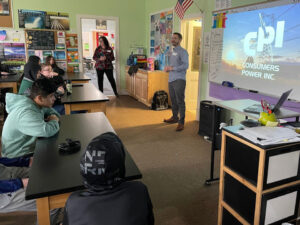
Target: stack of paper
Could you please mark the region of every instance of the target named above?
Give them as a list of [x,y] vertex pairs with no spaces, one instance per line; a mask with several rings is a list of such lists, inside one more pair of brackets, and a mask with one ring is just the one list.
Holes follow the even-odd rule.
[[260,126],[262,127],[245,128],[244,130],[240,130],[239,129],[238,134],[255,143],[257,143],[261,145],[268,145],[286,143],[295,142],[300,141],[300,135],[297,133],[292,129],[287,128],[283,127],[270,127]]

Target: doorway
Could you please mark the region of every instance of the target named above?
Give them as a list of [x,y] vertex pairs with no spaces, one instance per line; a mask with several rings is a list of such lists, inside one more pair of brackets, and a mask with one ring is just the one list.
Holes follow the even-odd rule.
[[[108,40],[110,45],[114,52],[115,57],[115,61],[113,61],[114,71],[114,78],[116,81],[118,91],[120,86],[119,83],[120,78],[119,67],[119,22],[118,18],[114,17],[107,17],[84,15],[77,15],[77,27],[79,35],[79,51],[81,62],[80,67],[80,71],[84,72],[88,76],[92,79],[92,83],[98,88],[97,74],[94,65],[93,55],[95,50],[99,45],[99,38],[104,35]],[[114,95],[113,91],[109,82],[105,74],[104,76],[103,91],[104,95]]]
[[197,113],[199,87],[200,65],[201,60],[200,55],[201,49],[200,51],[202,32],[202,20],[201,16],[196,18],[182,20],[181,25],[181,32],[183,36],[182,47],[186,49],[189,55],[189,67],[187,71],[186,78],[186,89],[185,94],[186,110],[195,114],[195,118]]

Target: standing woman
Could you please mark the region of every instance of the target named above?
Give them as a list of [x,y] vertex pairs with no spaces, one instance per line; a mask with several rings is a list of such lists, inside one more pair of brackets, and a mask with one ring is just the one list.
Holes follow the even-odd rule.
[[58,75],[62,75],[66,72],[64,70],[58,67],[55,60],[53,56],[50,55],[46,57],[45,63],[46,65],[50,65],[52,68],[53,72],[58,73]]
[[24,67],[24,76],[21,83],[19,91],[19,94],[21,94],[25,92],[28,88],[32,86],[33,82],[37,80],[37,79],[40,74],[41,68],[40,63],[40,59],[38,56],[32,55],[31,55],[28,60]]
[[117,91],[116,84],[116,83],[113,76],[113,67],[112,63],[115,59],[113,51],[109,44],[109,43],[106,37],[102,36],[99,39],[100,44],[96,49],[94,53],[93,59],[96,61],[95,67],[97,72],[98,78],[98,85],[101,92],[103,92],[103,79],[104,73],[105,73],[111,85],[115,95],[117,97],[119,96]]

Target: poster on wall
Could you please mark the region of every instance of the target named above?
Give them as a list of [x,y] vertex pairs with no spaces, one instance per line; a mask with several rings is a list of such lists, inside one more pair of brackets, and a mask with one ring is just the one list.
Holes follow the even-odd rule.
[[18,10],[19,20],[19,28],[38,29],[45,29],[46,27],[46,16],[45,18],[46,12],[42,11],[30,10]]
[[174,11],[170,10],[169,11],[161,12],[156,14],[152,14],[150,20],[150,49],[149,54],[150,52],[150,57],[152,57],[159,61],[159,70],[163,70],[166,64],[167,66],[168,62],[168,58],[167,60],[168,53],[171,47],[171,41],[173,30],[173,12]]
[[44,29],[65,30],[69,30],[70,26],[69,25],[69,18],[68,13],[51,12],[32,10],[19,9],[18,11],[19,23],[19,28],[38,29]]
[[0,0],[0,15],[9,15],[9,10],[10,12],[9,7],[9,1],[7,0]]
[[107,20],[96,19],[96,29],[99,30],[107,30]]
[[50,21],[50,28],[48,29],[61,30],[69,30],[70,28],[69,21],[69,17],[67,13],[59,13],[47,12],[47,16],[49,21]]
[[53,55],[55,60],[66,60],[66,55],[65,51],[54,51],[54,55]]
[[21,61],[25,61],[26,56],[25,51],[25,44],[23,43],[4,43],[4,55],[5,59],[10,61],[11,60]]
[[15,43],[15,42],[20,43],[25,43],[25,34],[24,30],[17,30],[8,28],[6,29],[0,30],[0,42]]
[[78,46],[78,39],[77,34],[66,34],[66,47],[69,48],[77,48]]

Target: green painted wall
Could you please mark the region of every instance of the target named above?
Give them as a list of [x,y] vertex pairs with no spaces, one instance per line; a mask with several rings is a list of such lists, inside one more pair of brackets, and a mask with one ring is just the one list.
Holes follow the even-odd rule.
[[144,14],[145,8],[145,0],[107,0],[109,1],[101,0],[50,0],[52,1],[44,0],[13,0],[14,22],[14,27],[18,29],[18,15],[17,13],[18,9],[27,9],[48,11],[69,13],[71,32],[77,33],[76,16],[77,14],[86,15],[109,16],[119,17],[120,37],[120,69],[121,75],[120,79],[121,89],[125,88],[125,72],[124,67],[126,64],[126,60],[130,52],[129,48],[133,45],[144,45],[146,36],[145,35],[145,18]]
[[[199,7],[203,12],[204,32],[207,32],[211,30],[212,20],[212,12],[215,6],[215,0],[194,0],[194,4],[186,11],[186,15],[195,15],[200,13]],[[150,36],[149,32],[150,26],[150,14],[151,14],[167,9],[174,8],[178,0],[163,0],[165,1],[157,0],[146,1],[146,18],[145,20],[146,24],[146,41],[145,45],[149,50],[149,40]],[[208,81],[208,65],[202,63],[201,70],[201,84],[200,88],[201,94],[201,99],[205,99],[207,91],[208,84],[207,79]],[[249,4],[263,2],[262,0],[232,0],[232,7],[247,5]],[[174,11],[174,26],[173,28],[174,32],[180,32],[180,20]]]
[[[71,30],[69,32],[77,32],[76,17],[77,14],[87,15],[110,16],[119,17],[120,33],[120,80],[121,88],[125,89],[125,74],[124,67],[126,64],[126,60],[130,52],[130,47],[136,45],[141,45],[149,49],[149,40],[150,14],[158,12],[167,9],[172,9],[176,4],[177,0],[111,0],[107,1],[101,0],[54,0],[50,1],[46,0],[13,0],[14,20],[14,24],[15,28],[18,28],[18,22],[17,9],[29,9],[69,13]],[[199,10],[196,5],[204,12],[204,31],[210,31],[212,18],[211,17],[215,2],[214,0],[194,0],[195,3],[187,10],[186,14],[191,15],[199,13]],[[201,71],[201,84],[200,88],[201,94],[201,99],[206,98],[207,89],[208,85],[207,80],[208,66],[203,63]],[[264,2],[261,0],[232,0],[232,7],[241,6],[253,3]],[[180,21],[176,15],[174,15],[174,31],[180,31]]]

